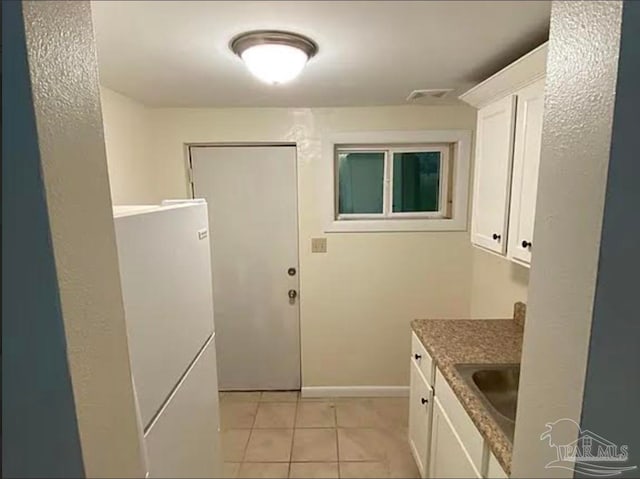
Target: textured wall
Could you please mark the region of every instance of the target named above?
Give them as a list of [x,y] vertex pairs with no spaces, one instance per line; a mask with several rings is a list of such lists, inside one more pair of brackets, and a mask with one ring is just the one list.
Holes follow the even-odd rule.
[[542,146],[536,213],[536,257],[530,275],[529,299],[524,341],[518,410],[511,477],[572,477],[572,471],[564,469],[545,469],[545,465],[556,457],[556,450],[540,439],[546,423],[565,418],[580,421],[595,289],[613,116],[622,3],[618,2],[585,2],[555,1],[552,7],[549,52],[547,68]]
[[20,2],[2,3],[2,69],[3,73],[2,104],[3,125],[2,160],[2,455],[2,477],[82,477],[84,473],[72,388],[67,360],[66,345],[43,181],[41,174],[39,148],[32,102],[21,6]]
[[[184,143],[210,142],[288,141],[297,143],[300,250],[302,372],[303,386],[408,385],[409,321],[417,317],[461,318],[469,316],[471,277],[471,246],[468,232],[442,233],[371,233],[325,234],[325,162],[333,160],[322,156],[322,139],[335,132],[381,130],[445,129],[452,128],[472,130],[475,125],[475,110],[469,107],[391,107],[318,109],[152,109],[155,174],[160,187],[170,198],[187,196]],[[325,254],[311,254],[311,237],[327,236],[329,251]]]
[[[526,269],[471,247],[468,233],[405,233],[329,234],[328,254],[310,254],[310,237],[324,236],[323,174],[323,161],[321,146],[323,137],[334,132],[373,130],[401,130],[457,128],[474,130],[476,111],[469,107],[395,107],[300,109],[255,108],[217,109],[148,109],[146,117],[150,123],[150,159],[139,164],[147,167],[145,175],[122,179],[130,167],[119,163],[124,158],[134,158],[126,149],[133,144],[122,140],[126,135],[109,134],[109,123],[132,124],[139,115],[139,108],[130,109],[122,106],[138,104],[103,88],[107,150],[112,185],[127,185],[127,190],[120,190],[119,197],[146,201],[145,192],[153,185],[159,199],[188,197],[184,143],[194,142],[296,142],[298,146],[300,256],[302,289],[301,306],[303,380],[304,386],[363,385],[402,385],[408,382],[406,357],[409,346],[408,321],[415,317],[509,317],[512,313],[513,301],[526,299],[528,273]],[[120,158],[113,157],[112,151],[121,151]]]
[[[640,77],[640,2],[625,2],[622,19],[622,31],[611,148],[596,291],[581,427],[595,432],[619,445],[628,445],[629,455],[628,465],[640,465],[640,383],[637,379],[640,362],[640,324],[637,305],[638,283],[637,277],[640,266],[640,224],[630,218],[637,218],[640,195],[638,180],[640,176],[640,162],[637,155],[640,150],[640,94],[638,90]],[[640,473],[637,469],[621,477],[638,477]],[[578,477],[589,477],[584,474],[577,474]]]
[[60,295],[85,471],[91,477],[143,477],[130,369],[107,171],[100,104],[96,55],[89,2],[28,1],[23,4],[28,55],[38,139]]

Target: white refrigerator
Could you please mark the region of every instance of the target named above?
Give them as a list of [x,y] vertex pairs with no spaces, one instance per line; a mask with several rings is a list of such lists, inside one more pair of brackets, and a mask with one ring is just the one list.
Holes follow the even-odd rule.
[[220,477],[222,469],[219,436],[219,409],[207,205],[204,200],[165,201],[160,205],[124,206],[114,207],[114,218],[132,373],[138,406],[149,477]]

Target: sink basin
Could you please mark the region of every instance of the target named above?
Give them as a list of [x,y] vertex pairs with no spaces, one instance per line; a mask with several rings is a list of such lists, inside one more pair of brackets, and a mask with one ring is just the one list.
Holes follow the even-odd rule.
[[520,368],[520,364],[457,364],[456,368],[462,377],[472,389],[476,392],[508,439],[512,442],[515,426],[515,420],[517,405],[517,398]]

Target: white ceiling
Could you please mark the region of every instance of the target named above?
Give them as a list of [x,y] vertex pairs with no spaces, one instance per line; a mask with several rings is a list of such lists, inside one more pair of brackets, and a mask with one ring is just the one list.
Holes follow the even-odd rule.
[[[551,6],[547,1],[473,1],[158,1],[92,1],[101,78],[104,85],[151,106],[215,107],[236,106],[353,106],[406,104],[406,98],[413,89],[453,88],[457,91],[446,101],[453,102],[460,93],[546,40]],[[278,86],[264,85],[251,76],[242,63],[228,48],[229,41],[235,34],[254,29],[282,29],[307,35],[319,44],[319,52],[294,82]]]

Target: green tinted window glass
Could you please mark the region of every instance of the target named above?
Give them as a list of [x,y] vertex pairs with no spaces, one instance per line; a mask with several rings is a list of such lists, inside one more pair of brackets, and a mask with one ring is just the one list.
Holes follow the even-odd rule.
[[437,212],[439,208],[440,174],[441,166],[441,152],[402,152],[393,154],[393,193],[392,212]]
[[338,210],[339,214],[383,214],[384,152],[352,152],[350,153],[339,153],[338,158],[339,206]]

